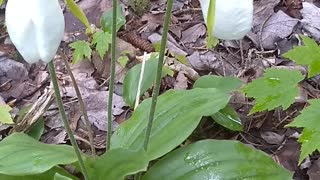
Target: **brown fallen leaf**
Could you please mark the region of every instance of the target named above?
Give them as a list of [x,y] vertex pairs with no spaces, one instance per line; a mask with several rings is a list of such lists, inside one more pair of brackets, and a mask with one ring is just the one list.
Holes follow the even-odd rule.
[[309,176],[310,180],[318,180],[320,176],[320,159],[318,159],[314,161],[313,162],[311,166],[307,172],[308,176]]
[[185,42],[183,43],[188,43],[195,42],[199,39],[198,38],[206,34],[206,28],[204,24],[202,23],[198,23],[200,24],[197,24],[189,28],[182,32],[182,36],[181,41]]
[[184,90],[188,88],[188,78],[186,77],[184,72],[180,71],[177,76],[176,79],[175,83],[174,84],[174,89],[179,89]]

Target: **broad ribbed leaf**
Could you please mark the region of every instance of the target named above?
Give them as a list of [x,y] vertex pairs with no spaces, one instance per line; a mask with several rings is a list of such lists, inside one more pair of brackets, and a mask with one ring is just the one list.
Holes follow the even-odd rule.
[[106,153],[96,159],[87,159],[86,164],[88,171],[90,179],[95,180],[123,180],[127,175],[134,174],[140,171],[145,171],[148,165],[148,161],[145,155],[145,151],[137,152],[124,149],[112,149]]
[[211,75],[208,75],[200,77],[195,83],[194,82],[193,88],[216,88],[226,93],[229,93],[240,87],[243,83],[241,80],[235,77],[226,77]]
[[241,120],[238,115],[236,111],[229,105],[226,106],[226,107],[222,109],[218,112],[211,116],[214,121],[224,127],[231,130],[236,131],[243,131],[243,126]]
[[240,179],[263,180],[292,180],[292,173],[291,173],[277,164],[268,156],[262,152],[249,147],[237,141],[215,140],[203,140],[171,152],[149,169],[142,179],[147,180],[197,180],[208,179],[223,180]]
[[32,138],[25,134],[21,133],[15,133],[6,138],[0,142],[0,174],[15,175],[26,175],[42,173],[48,170],[57,165],[62,164],[69,164],[77,161],[77,158],[72,147],[65,145],[50,145],[41,143]]
[[80,179],[70,174],[62,168],[60,167],[56,166],[51,169],[43,173],[31,175],[16,176],[12,176],[8,175],[0,174],[0,179],[3,180],[53,180],[56,175],[58,174],[61,176],[63,176],[72,180],[78,180]]
[[27,132],[28,135],[39,141],[44,131],[44,118],[42,117],[40,117],[35,123],[32,128],[31,128],[29,132]]
[[[113,14],[112,9],[105,11],[101,17],[100,21],[103,31],[108,32],[110,34],[112,34],[112,22]],[[126,20],[121,7],[119,4],[117,7],[117,13],[116,28],[117,33],[121,27],[126,23]]]
[[[132,107],[134,106],[135,101],[138,89],[138,85],[141,71],[142,64],[141,63],[137,65],[130,69],[125,77],[123,85],[123,97],[125,102]],[[139,93],[140,97],[143,94],[151,87],[155,80],[158,61],[158,54],[157,54],[150,56],[150,59],[145,62],[145,66],[144,73],[141,85],[140,94]]]
[[[213,114],[225,107],[229,99],[228,95],[216,89],[211,88],[205,89],[198,88],[191,90],[169,90],[158,98],[153,125],[151,132],[150,141],[147,153],[147,156],[149,160],[155,159],[164,155],[182,143],[193,131],[197,126],[200,121],[202,116],[208,116]],[[145,131],[148,122],[149,110],[151,104],[151,100],[150,98],[143,101],[137,108],[130,119],[122,124],[121,125],[112,136],[111,147],[112,149],[117,148],[124,148],[132,150],[142,150],[145,135]]]
[[[226,77],[211,75],[206,75],[208,76],[203,76],[201,77],[194,83],[193,88],[216,88],[222,91],[222,92],[229,93],[235,90],[241,86],[243,82],[239,79],[235,77]],[[218,112],[211,116],[214,121],[224,127],[231,130],[236,131],[242,131],[243,129],[241,121],[236,111],[229,105],[222,109]]]

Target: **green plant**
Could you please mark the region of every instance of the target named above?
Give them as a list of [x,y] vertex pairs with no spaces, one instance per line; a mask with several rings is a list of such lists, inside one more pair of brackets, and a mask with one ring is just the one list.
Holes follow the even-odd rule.
[[12,124],[13,122],[13,120],[11,116],[10,111],[13,109],[8,105],[0,105],[0,122],[6,124]]
[[298,46],[283,55],[285,57],[292,60],[293,61],[300,65],[307,65],[308,67],[308,78],[312,77],[320,73],[320,60],[319,62],[320,56],[320,48],[315,41],[308,37],[303,35],[300,35],[301,38],[304,44],[304,46]]
[[[169,90],[159,96],[160,82],[163,72],[163,65],[169,22],[173,0],[169,0],[166,15],[163,34],[159,56],[155,55],[156,59],[147,61],[148,67],[157,70],[156,75],[150,73],[153,78],[143,78],[141,91],[145,92],[154,85],[153,97],[143,100],[134,111],[130,119],[120,125],[112,136],[108,135],[107,139],[111,138],[107,145],[108,152],[96,158],[80,153],[67,123],[61,102],[61,98],[58,89],[56,92],[59,108],[76,154],[71,146],[61,145],[50,145],[44,144],[22,133],[14,133],[0,142],[0,178],[7,179],[21,179],[22,175],[26,179],[79,179],[71,175],[59,166],[68,164],[73,166],[84,175],[85,179],[110,180],[124,179],[126,176],[138,173],[137,179],[202,179],[207,178],[222,179],[235,178],[266,179],[270,178],[277,179],[291,179],[292,174],[275,163],[272,159],[262,152],[246,146],[239,142],[233,141],[203,140],[183,147],[179,147],[195,129],[203,116],[210,116],[221,125],[232,130],[242,130],[242,126],[235,112],[228,104],[230,93],[241,86],[242,82],[236,78],[206,76],[199,79],[191,90]],[[103,57],[108,48],[110,41],[99,39],[106,36],[105,32],[99,31],[91,43],[86,42],[75,46],[76,62],[86,56],[91,56],[91,47],[95,45],[99,54]],[[137,65],[126,77],[125,86],[128,92],[124,95],[127,102],[132,106],[137,90],[132,93],[129,89],[138,87],[136,79],[139,78],[141,65]],[[117,11],[116,0],[114,4],[112,20],[112,71],[114,76],[115,50],[115,45],[117,26]],[[287,72],[267,70],[266,77],[271,78],[279,78],[281,84]],[[282,87],[278,81],[272,82],[270,88],[267,79],[258,80],[258,85],[273,90],[272,87]],[[302,76],[296,72],[289,84],[292,92]],[[270,105],[266,105],[256,111],[270,109],[282,105],[286,107],[289,103],[283,104],[277,102]],[[51,61],[49,68],[55,88],[58,88],[55,76],[54,66]],[[257,87],[248,84],[243,91],[250,94],[252,89]],[[76,10],[84,23],[88,22],[80,10]],[[111,76],[109,91],[112,97],[113,81]],[[145,174],[140,173],[147,170],[151,160],[155,162]],[[112,98],[109,103],[109,112],[111,113]],[[109,125],[111,125],[111,115],[108,113]],[[262,97],[257,95],[257,99]],[[73,7],[77,4],[73,3]]]
[[[299,142],[302,144],[300,157],[299,162],[300,164],[307,156],[315,151],[320,149],[320,145],[318,141],[320,137],[320,129],[318,121],[320,114],[318,110],[320,106],[319,99],[312,99],[307,102],[311,105],[304,109],[298,117],[296,117],[294,121],[287,125],[287,127],[298,127],[303,128],[302,134],[299,138]],[[315,41],[308,37],[300,34],[300,36],[303,42],[304,46],[299,46],[295,47],[290,51],[284,54],[284,57],[286,57],[301,65],[308,65],[308,78],[312,77],[320,73],[320,54],[319,52],[320,48]]]
[[[74,64],[86,58],[90,60],[93,50],[97,51],[101,59],[103,59],[106,53],[108,52],[110,44],[112,44],[112,28],[113,24],[110,22],[112,22],[113,12],[111,11],[108,11],[104,12],[100,19],[101,27],[102,25],[102,30],[97,30],[99,31],[94,32],[91,29],[90,32],[93,33],[88,35],[92,36],[91,41],[89,41],[79,40],[74,42],[69,45],[73,50],[74,48],[73,59],[72,61]],[[116,32],[115,33],[126,23],[125,18],[121,9],[121,7],[117,6],[116,7],[116,14],[117,12],[115,28]],[[79,20],[86,22],[87,20],[86,16],[82,16],[82,13],[74,14],[74,15],[78,17]],[[74,10],[75,12],[79,12],[81,10]],[[90,26],[85,25],[88,29]]]
[[249,97],[254,97],[256,101],[255,106],[251,109],[250,114],[257,112],[260,112],[266,110],[271,110],[280,106],[286,109],[294,102],[294,98],[298,95],[299,91],[298,87],[298,83],[304,79],[303,75],[297,70],[275,69],[270,68],[266,69],[263,77],[255,79],[253,82],[245,86],[242,90]]
[[[256,99],[256,105],[252,108],[251,113],[267,110],[272,110],[280,106],[286,109],[292,104],[294,103],[294,99],[298,94],[298,83],[304,79],[304,78],[298,70],[293,70],[293,71],[281,69],[267,69],[264,77],[255,80],[242,89],[247,95]],[[307,102],[311,105],[304,109],[301,113],[294,121],[287,125],[287,127],[296,127],[303,128],[302,134],[299,138],[299,142],[302,144],[299,164],[310,154],[316,150],[320,150],[320,145],[318,142],[320,135],[319,126],[317,121],[320,115],[318,111],[320,104],[319,99],[312,99]],[[315,41],[308,37],[303,35],[299,35],[304,45],[295,47],[283,55],[283,56],[292,60],[298,64],[307,66],[309,70],[308,75],[309,78],[314,76],[320,73],[319,59],[320,61],[319,47]]]

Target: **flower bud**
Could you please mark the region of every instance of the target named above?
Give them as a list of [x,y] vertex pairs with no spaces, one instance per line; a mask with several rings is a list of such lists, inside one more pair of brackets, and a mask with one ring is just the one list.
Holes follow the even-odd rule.
[[40,60],[48,63],[53,59],[59,46],[64,34],[64,28],[65,26],[63,13],[59,4],[58,0],[8,0],[6,8],[5,17],[8,33],[12,42],[25,60],[29,63],[34,63]]
[[[214,21],[214,25],[212,35],[219,39],[228,40],[235,40],[242,39],[250,30],[252,25],[253,15],[253,0],[216,0],[215,12],[215,16]],[[200,0],[200,2],[205,22],[207,23],[209,6],[210,4],[210,0]]]

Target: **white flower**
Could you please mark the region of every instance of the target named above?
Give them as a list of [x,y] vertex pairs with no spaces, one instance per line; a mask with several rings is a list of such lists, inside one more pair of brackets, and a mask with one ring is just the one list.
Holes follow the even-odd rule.
[[25,60],[29,63],[34,63],[40,60],[44,61],[48,63],[53,59],[59,46],[64,34],[64,28],[65,26],[63,13],[59,4],[58,0],[8,0],[6,8],[5,18],[8,32],[11,40]]
[[[213,35],[219,39],[230,40],[235,40],[242,39],[250,30],[252,25],[253,15],[253,0],[216,0],[215,21],[213,32]],[[208,12],[210,0],[200,0],[202,10],[205,21],[207,21]]]

